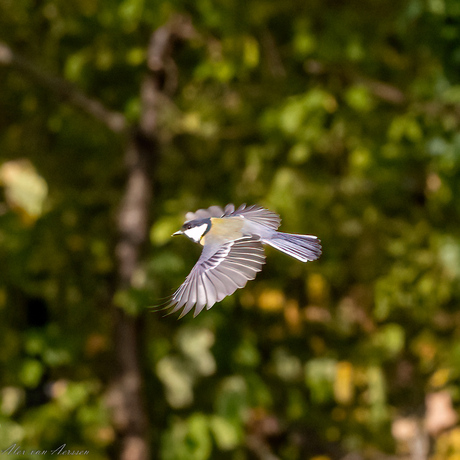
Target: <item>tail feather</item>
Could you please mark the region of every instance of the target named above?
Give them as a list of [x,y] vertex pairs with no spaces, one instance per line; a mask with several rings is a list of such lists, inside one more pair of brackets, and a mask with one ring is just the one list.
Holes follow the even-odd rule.
[[275,237],[268,239],[262,239],[263,243],[267,244],[282,252],[303,262],[313,261],[319,258],[322,252],[321,242],[317,237],[310,235],[289,234],[287,233],[277,232]]

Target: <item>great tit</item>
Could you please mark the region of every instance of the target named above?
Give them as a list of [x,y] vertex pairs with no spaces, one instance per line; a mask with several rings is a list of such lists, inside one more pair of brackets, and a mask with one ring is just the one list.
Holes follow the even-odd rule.
[[320,257],[322,249],[320,241],[316,236],[284,233],[277,231],[281,221],[279,215],[262,207],[254,205],[248,207],[244,204],[235,210],[234,204],[229,204],[223,209],[218,206],[212,206],[207,209],[200,209],[194,213],[186,213],[186,220],[181,229],[171,236],[184,235],[203,246],[202,252],[200,257],[183,284],[176,290],[166,308],[170,309],[170,314],[178,311],[183,308],[179,318],[184,317],[195,305],[194,318],[205,308],[210,309],[215,303],[232,294],[239,288],[243,288],[249,280],[253,280],[265,262],[263,244],[267,244],[303,262],[316,260]]

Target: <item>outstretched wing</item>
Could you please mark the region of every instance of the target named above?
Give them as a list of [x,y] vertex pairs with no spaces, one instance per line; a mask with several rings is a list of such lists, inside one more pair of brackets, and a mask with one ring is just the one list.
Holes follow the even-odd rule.
[[235,212],[234,207],[232,204],[226,206],[225,211],[224,217],[228,217],[241,216],[248,220],[262,225],[271,229],[276,230],[280,226],[281,220],[279,215],[258,205],[253,205],[246,208],[246,204],[242,204]]
[[257,205],[246,207],[246,204],[242,204],[239,208],[235,210],[235,206],[231,203],[223,209],[218,206],[212,206],[206,209],[200,209],[195,212],[188,212],[186,215],[186,221],[201,219],[212,217],[230,217],[241,216],[248,220],[265,226],[275,230],[280,226],[281,218],[276,213]]
[[225,243],[216,251],[205,247],[199,259],[184,282],[173,295],[168,307],[172,307],[171,314],[183,308],[179,318],[190,312],[195,305],[194,317],[198,315],[204,308],[210,309],[215,303],[220,301],[227,296],[233,294],[237,289],[245,286],[248,280],[254,279],[257,273],[262,269],[265,259],[262,243],[257,239],[250,237],[247,237]]

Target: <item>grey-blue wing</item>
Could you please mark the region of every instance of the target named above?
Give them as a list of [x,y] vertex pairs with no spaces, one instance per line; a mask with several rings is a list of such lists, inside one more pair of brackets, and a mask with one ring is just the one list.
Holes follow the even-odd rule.
[[245,286],[248,280],[254,279],[257,273],[262,269],[265,259],[262,243],[257,239],[251,237],[247,237],[226,243],[217,249],[209,249],[205,246],[199,259],[184,282],[173,295],[169,305],[172,309],[170,313],[178,312],[182,307],[181,318],[195,307],[194,316],[198,315],[204,308],[210,309],[215,303],[220,301],[227,296],[233,294],[237,289]]
[[279,215],[269,210],[257,205],[246,207],[246,204],[242,204],[236,211],[233,205],[227,205],[225,209],[225,213],[223,217],[230,217],[239,216],[243,217],[248,220],[264,226],[273,230],[277,230],[281,223],[281,219]]

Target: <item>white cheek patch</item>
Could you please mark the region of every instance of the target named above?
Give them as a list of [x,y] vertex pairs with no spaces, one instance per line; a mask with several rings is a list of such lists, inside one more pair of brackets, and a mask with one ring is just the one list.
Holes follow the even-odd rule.
[[206,230],[208,226],[207,224],[202,224],[202,225],[185,230],[184,233],[187,237],[196,242],[199,242],[201,237],[202,237]]

